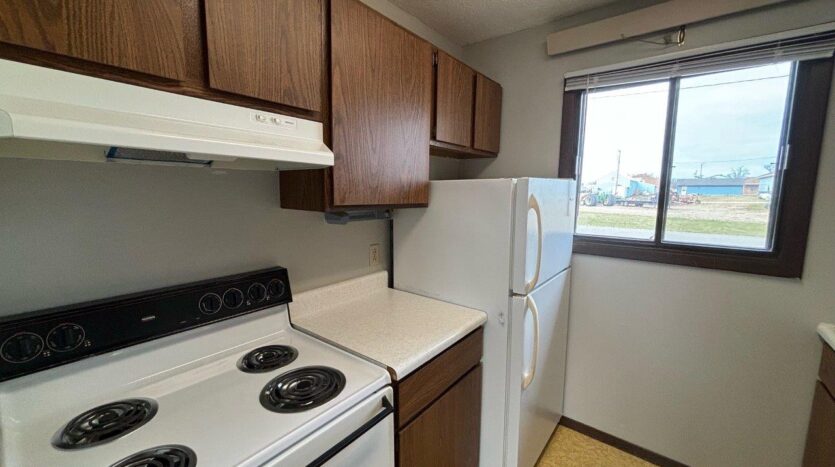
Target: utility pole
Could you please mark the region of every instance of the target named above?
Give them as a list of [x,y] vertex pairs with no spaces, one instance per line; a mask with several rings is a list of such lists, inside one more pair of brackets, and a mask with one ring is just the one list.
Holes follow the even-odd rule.
[[617,166],[615,182],[614,189],[612,194],[613,196],[617,196],[617,190],[619,183],[619,171],[620,173],[621,158],[622,152],[619,148],[617,151]]

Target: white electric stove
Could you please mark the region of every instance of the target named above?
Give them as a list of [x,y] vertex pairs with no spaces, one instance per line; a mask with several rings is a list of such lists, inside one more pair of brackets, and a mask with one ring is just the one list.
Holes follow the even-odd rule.
[[288,316],[289,287],[286,283],[286,271],[279,268],[29,315],[0,322],[0,435],[0,466],[260,466],[346,465],[389,466],[394,465],[392,395],[386,370],[292,329]]

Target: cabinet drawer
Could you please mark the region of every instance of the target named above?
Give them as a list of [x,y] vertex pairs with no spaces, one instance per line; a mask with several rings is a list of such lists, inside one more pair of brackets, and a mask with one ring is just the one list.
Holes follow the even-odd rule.
[[399,451],[398,456],[400,467],[446,466],[465,467],[477,467],[479,460],[479,454],[482,368],[479,364],[410,424],[398,434]]
[[835,351],[825,343],[823,349],[819,371],[819,379],[826,387],[831,394],[835,394]]
[[807,440],[802,466],[807,467],[830,467],[835,465],[835,443],[832,438],[835,434],[835,401],[822,383],[818,381],[816,385],[811,417],[807,435]]
[[469,370],[478,364],[481,360],[483,345],[483,329],[479,328],[420,368],[398,384],[396,390],[399,419],[398,426],[403,427],[408,423],[419,413],[442,394]]

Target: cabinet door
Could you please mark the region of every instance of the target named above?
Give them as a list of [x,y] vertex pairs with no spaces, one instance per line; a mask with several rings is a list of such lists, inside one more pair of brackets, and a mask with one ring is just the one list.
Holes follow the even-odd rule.
[[183,6],[194,0],[148,0],[136,1],[122,0],[0,0],[0,41],[16,45],[32,48],[177,80],[185,80],[187,76],[184,38],[185,36]]
[[475,73],[470,68],[442,51],[438,51],[437,57],[437,81],[435,119],[435,140],[467,147],[471,146],[473,118],[473,101]]
[[323,50],[324,33],[322,0],[205,0],[206,31],[208,50],[209,81],[212,88],[319,112],[322,104]]
[[832,442],[835,435],[835,401],[821,382],[817,382],[813,401],[812,412],[807,432],[806,446],[802,463],[803,467],[823,467],[835,465],[835,443]]
[[398,434],[399,446],[399,467],[421,467],[426,466],[447,467],[460,467],[477,466],[479,462],[479,447],[481,400],[482,368],[480,364],[472,370],[433,404]]
[[332,148],[335,155],[335,164],[332,170],[333,188],[333,202],[334,206],[403,205],[424,205],[428,203],[429,152],[432,94],[432,48],[429,43],[408,32],[356,0],[333,0],[331,4],[332,132]]
[[501,110],[502,104],[502,89],[499,84],[479,74],[476,79],[474,138],[473,148],[494,153],[499,153],[500,143]]

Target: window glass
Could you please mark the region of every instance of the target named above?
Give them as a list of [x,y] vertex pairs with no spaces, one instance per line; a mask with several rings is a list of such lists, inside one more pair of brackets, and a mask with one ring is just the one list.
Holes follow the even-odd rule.
[[779,186],[778,168],[792,67],[791,62],[680,79],[674,130],[670,178],[670,190],[662,241],[733,248],[768,250],[772,247],[771,232],[776,210],[774,206],[778,198],[775,188]]
[[587,92],[584,131],[581,148],[580,193],[578,197],[579,205],[576,229],[577,234],[648,240],[654,240],[657,219],[658,191],[662,162],[670,82],[654,83]]

